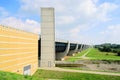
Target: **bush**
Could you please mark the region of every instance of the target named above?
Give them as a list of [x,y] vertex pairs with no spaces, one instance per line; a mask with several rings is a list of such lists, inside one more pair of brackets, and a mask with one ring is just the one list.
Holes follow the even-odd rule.
[[117,55],[120,56],[120,51],[119,52],[118,50]]

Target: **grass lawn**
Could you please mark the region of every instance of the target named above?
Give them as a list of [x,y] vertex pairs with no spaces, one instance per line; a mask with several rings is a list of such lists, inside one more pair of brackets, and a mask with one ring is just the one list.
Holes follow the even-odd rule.
[[48,79],[53,79],[68,80],[120,80],[120,76],[110,76],[104,75],[92,74],[82,73],[68,72],[57,71],[45,70],[38,70],[33,76],[37,78],[43,78],[47,80]]
[[25,76],[18,74],[7,72],[0,71],[0,80],[45,80],[41,78],[41,79],[35,77],[29,76]]
[[82,73],[68,72],[57,71],[45,70],[37,70],[37,72],[32,76],[25,76],[18,74],[7,72],[0,71],[0,80],[50,80],[51,78],[51,80],[55,79],[60,80],[119,80],[120,78],[120,76],[110,76],[104,75],[92,74]]
[[120,60],[120,56],[118,56],[114,53],[110,52],[100,52],[98,49],[92,48],[90,52],[85,56],[91,58],[89,59],[102,60]]
[[89,49],[92,49],[90,48],[88,49],[87,49],[79,53],[74,56],[69,56],[66,60],[66,61],[73,62],[82,58],[79,58],[84,55]]
[[[78,60],[80,60],[80,59],[83,60],[83,58],[81,56],[83,56],[87,51],[90,50],[89,53],[86,55],[86,59],[91,59],[91,60],[120,60],[120,56],[117,56],[115,53],[112,53],[112,52],[100,52],[98,49],[95,49],[95,48],[89,48],[89,49],[87,49],[75,55],[75,56],[70,56],[65,60],[70,62],[74,62]],[[91,49],[91,50],[90,49]]]

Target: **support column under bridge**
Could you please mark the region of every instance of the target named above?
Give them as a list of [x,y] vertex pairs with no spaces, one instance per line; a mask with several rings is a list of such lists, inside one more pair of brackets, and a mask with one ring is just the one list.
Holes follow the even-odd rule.
[[[64,58],[68,53],[70,48],[70,42],[66,42],[66,43],[64,43],[62,42],[61,44],[61,47],[60,47],[60,45],[57,45],[57,43],[56,43],[56,60],[64,60]],[[58,48],[64,47],[64,51],[60,51],[60,52],[57,50]],[[62,43],[65,44],[62,46]],[[60,43],[59,44],[60,44]]]
[[66,55],[70,56],[74,56],[72,55],[77,52],[78,48],[78,44],[76,43],[77,44],[71,43],[70,44],[70,49],[68,54]]

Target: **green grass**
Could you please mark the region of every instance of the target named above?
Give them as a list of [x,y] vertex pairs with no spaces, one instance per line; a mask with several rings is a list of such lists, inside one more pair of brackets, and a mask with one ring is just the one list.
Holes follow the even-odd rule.
[[7,72],[0,71],[0,80],[43,80],[41,77],[41,79],[31,76],[25,76],[18,74]]
[[82,59],[80,57],[84,55],[89,49],[92,49],[91,48],[87,49],[79,53],[74,56],[70,56],[65,60],[71,62],[75,62],[77,60]]
[[25,76],[18,74],[7,72],[0,71],[0,80],[45,80],[52,79],[50,80],[55,79],[60,80],[58,79],[63,80],[99,80],[97,79],[102,80],[119,80],[120,78],[120,76],[112,76],[104,75],[92,74],[82,73],[68,72],[57,71],[47,70],[40,70],[42,69],[38,70],[37,71],[33,76]]
[[104,75],[92,74],[82,73],[68,72],[57,71],[45,70],[38,70],[33,76],[37,78],[43,78],[47,80],[49,79],[53,79],[68,80],[119,80],[120,78],[120,76],[112,76]]
[[[86,59],[91,59],[91,60],[120,60],[120,56],[117,56],[115,53],[112,53],[112,52],[101,52],[98,49],[95,49],[95,48],[90,48],[83,51],[75,55],[75,56],[71,56],[66,59],[66,61],[68,61],[68,62],[74,62],[78,60],[83,60],[83,58],[80,57],[83,55],[89,50],[91,51],[86,55],[87,58]],[[91,50],[90,49],[91,49]]]
[[118,56],[114,53],[110,52],[100,52],[98,49],[92,48],[90,52],[85,56],[91,58],[89,59],[98,60],[120,60],[120,56]]

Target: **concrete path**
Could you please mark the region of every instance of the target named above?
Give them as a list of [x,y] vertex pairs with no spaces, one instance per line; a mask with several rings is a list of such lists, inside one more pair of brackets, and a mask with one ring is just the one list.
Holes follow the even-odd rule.
[[90,48],[85,54],[80,57],[82,58],[86,58],[86,56],[91,50]]
[[[74,58],[78,58],[87,59],[88,59],[90,58],[85,56],[92,50],[90,49],[80,57],[74,57]],[[72,56],[68,58],[73,58]]]
[[48,70],[59,71],[72,72],[85,73],[95,74],[108,75],[116,76],[120,76],[120,73],[116,73],[104,72],[91,71],[78,70],[66,69],[56,67],[54,68],[38,68],[41,69]]

